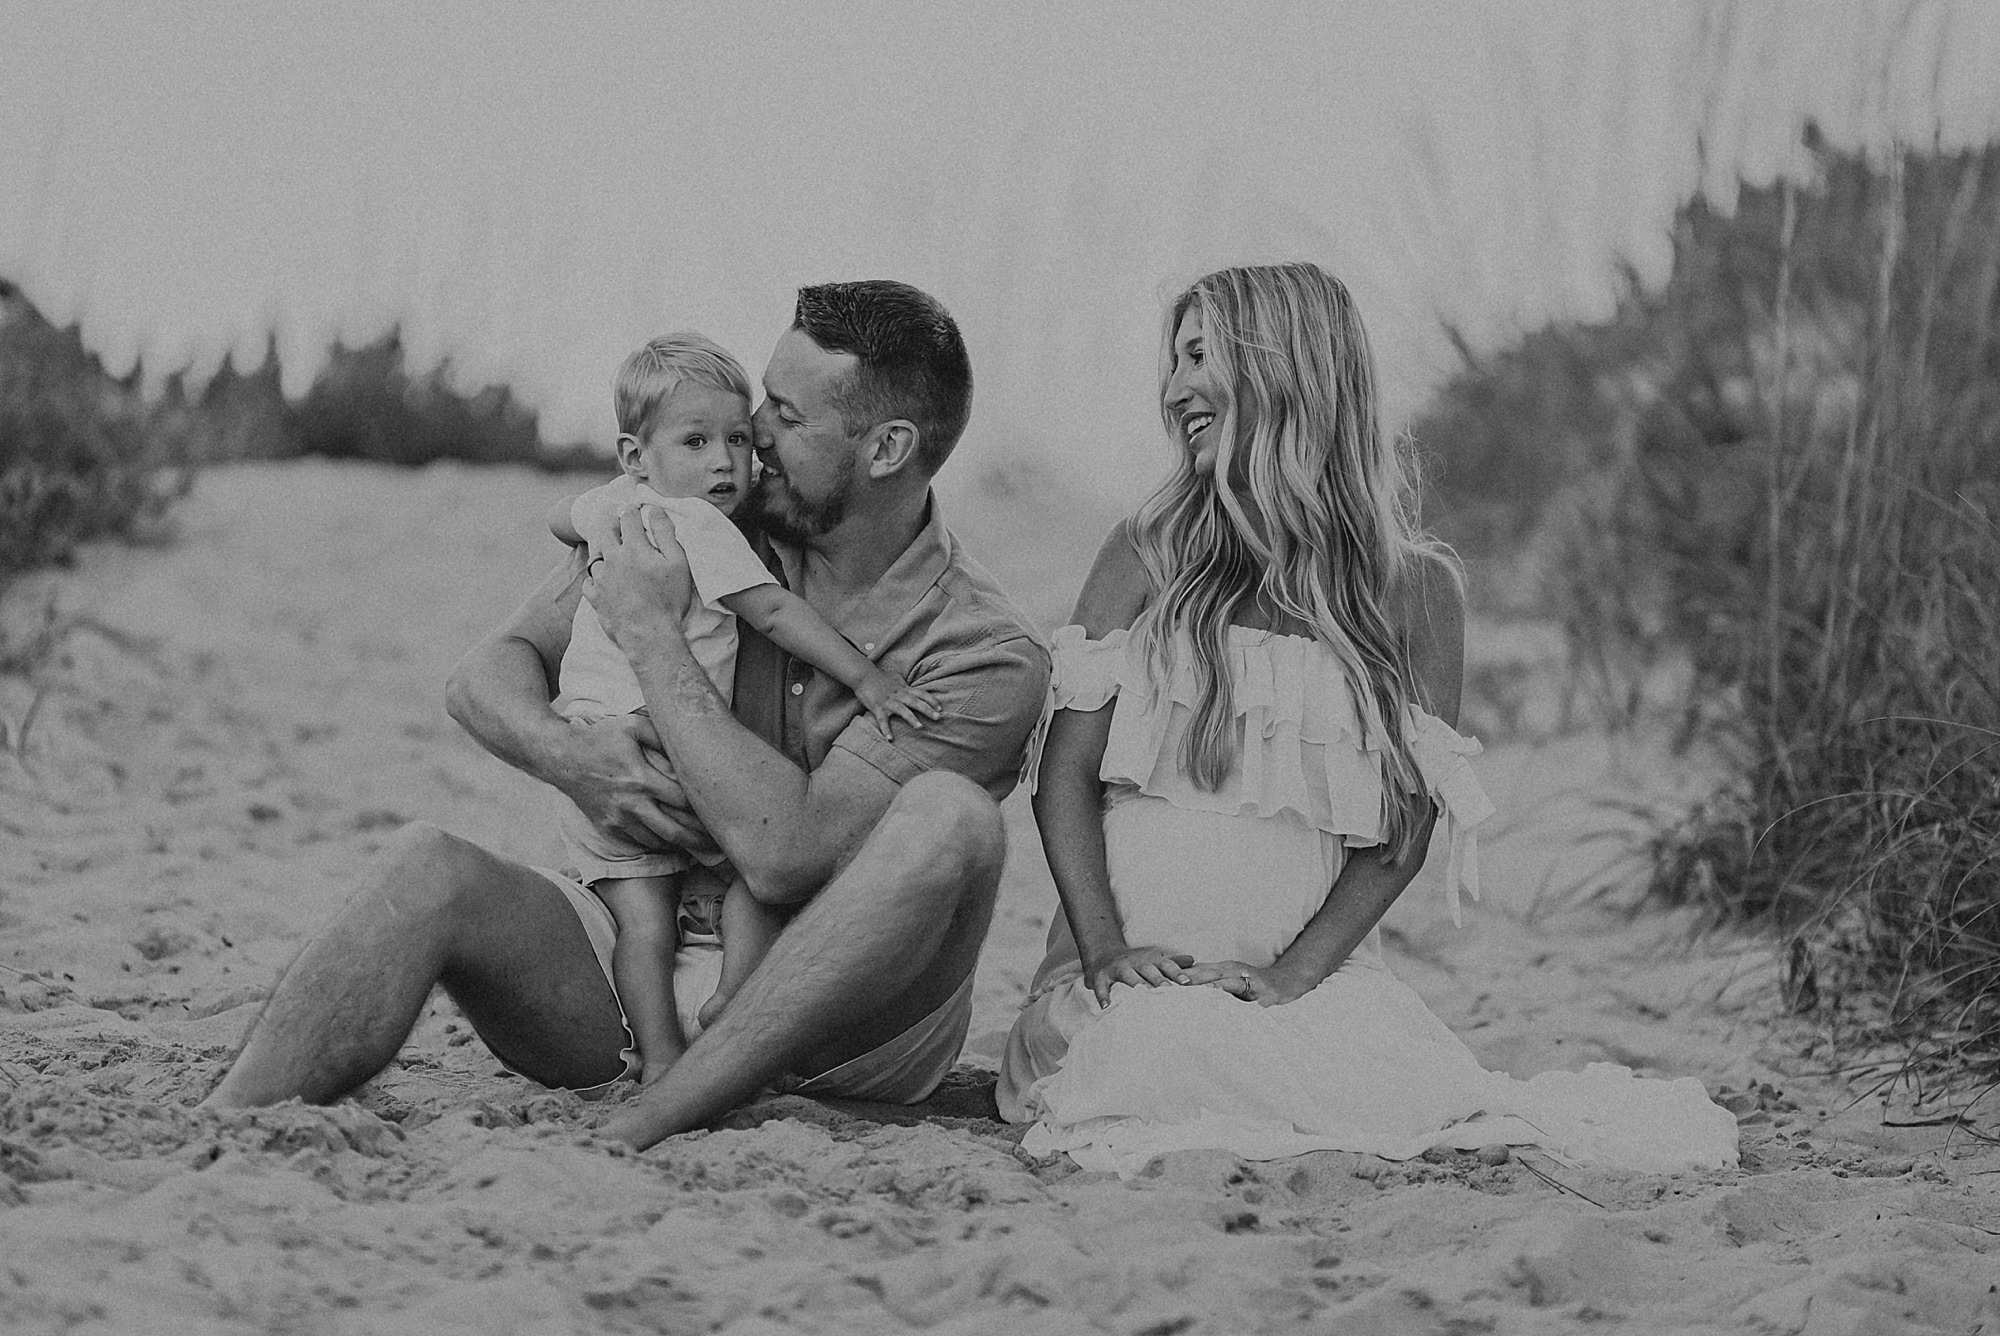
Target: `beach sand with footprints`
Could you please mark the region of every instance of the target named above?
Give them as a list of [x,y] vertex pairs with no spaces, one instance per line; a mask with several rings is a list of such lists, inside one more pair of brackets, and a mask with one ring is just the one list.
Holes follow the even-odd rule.
[[[1447,1153],[1403,1164],[1332,1152],[1261,1164],[1206,1151],[1165,1156],[1128,1181],[1026,1156],[991,1110],[991,1070],[1057,904],[1023,795],[1008,800],[1009,862],[962,1066],[930,1105],[909,1109],[770,1098],[643,1155],[613,1154],[586,1136],[595,1108],[505,1074],[439,996],[399,1061],[351,1102],[223,1114],[196,1110],[281,968],[399,825],[424,819],[531,862],[555,860],[554,795],[483,753],[444,714],[441,683],[458,654],[509,610],[558,554],[538,518],[577,479],[449,466],[412,472],[318,461],[212,470],[177,510],[169,542],[88,548],[75,567],[18,579],[0,615],[0,1328],[10,1332],[720,1332],[1167,1333],[1486,1331],[2000,1332],[2000,1150],[1934,1109],[1879,1101],[1863,1082],[1816,1074],[1802,1022],[1785,1018],[1776,952],[1754,939],[1701,934],[1685,914],[1635,908],[1647,812],[1673,811],[1710,780],[1700,764],[1639,737],[1552,731],[1545,634],[1484,619],[1473,624],[1467,729],[1510,723],[1476,767],[1501,811],[1484,833],[1485,900],[1454,930],[1433,876],[1420,878],[1387,920],[1391,964],[1490,1066],[1518,1075],[1611,1060],[1657,1076],[1696,1076],[1740,1118],[1742,1169],[1660,1176],[1571,1167],[1533,1149],[1508,1157]],[[1045,627],[1067,611],[1107,518],[976,476],[947,499],[947,520]]]

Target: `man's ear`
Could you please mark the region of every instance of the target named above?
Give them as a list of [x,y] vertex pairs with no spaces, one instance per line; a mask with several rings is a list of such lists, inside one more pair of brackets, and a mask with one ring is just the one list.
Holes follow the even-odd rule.
[[640,454],[643,445],[633,434],[621,433],[616,440],[616,457],[621,470],[628,476],[636,478],[640,476],[642,465]]
[[920,440],[918,428],[909,420],[893,419],[877,425],[873,430],[867,457],[869,476],[876,478],[888,477],[912,465]]

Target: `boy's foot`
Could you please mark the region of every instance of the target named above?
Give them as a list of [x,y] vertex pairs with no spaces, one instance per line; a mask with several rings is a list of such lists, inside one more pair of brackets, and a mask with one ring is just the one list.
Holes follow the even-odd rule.
[[710,996],[698,1010],[697,1019],[700,1026],[705,1029],[712,1025],[722,1013],[729,999],[719,991]]

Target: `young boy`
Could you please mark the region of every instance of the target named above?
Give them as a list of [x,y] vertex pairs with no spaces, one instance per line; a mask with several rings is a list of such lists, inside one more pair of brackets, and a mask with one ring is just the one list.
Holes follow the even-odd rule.
[[[620,479],[560,504],[550,516],[551,531],[566,542],[587,544],[593,558],[612,540],[621,509],[640,505],[654,546],[677,540],[687,555],[694,593],[680,615],[690,650],[726,701],[732,693],[739,616],[789,654],[811,663],[849,686],[886,735],[893,714],[916,726],[940,713],[933,696],[876,666],[797,596],[778,585],[729,517],[749,490],[751,458],[750,383],[738,361],[698,333],[657,337],[625,360],[615,380]],[[682,924],[691,934],[711,932],[719,917],[723,956],[719,987],[698,1012],[697,1025],[708,1025],[757,964],[784,919],[755,899],[724,862],[708,867],[688,852],[648,850],[596,825],[574,808],[562,823],[565,845],[581,881],[601,898],[618,924],[612,971],[639,1049],[643,1082],[658,1080],[685,1049],[686,1039],[674,1002],[672,970]],[[558,713],[577,723],[645,710],[635,673],[586,600],[577,609],[559,677]]]

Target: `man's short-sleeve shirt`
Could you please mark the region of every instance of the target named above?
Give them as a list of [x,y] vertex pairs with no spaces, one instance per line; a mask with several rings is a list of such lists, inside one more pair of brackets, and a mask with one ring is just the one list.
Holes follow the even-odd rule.
[[[832,621],[836,630],[886,670],[936,693],[944,714],[918,729],[896,721],[893,740],[884,738],[844,685],[806,662],[786,654],[746,625],[741,628],[733,704],[737,718],[803,769],[816,769],[835,748],[851,753],[900,785],[931,769],[949,770],[975,781],[997,801],[1014,787],[1026,745],[1044,708],[1050,669],[1049,653],[1030,623],[943,524],[934,496],[922,530],[869,594]],[[803,553],[788,545],[771,544],[783,584],[806,596]]]

